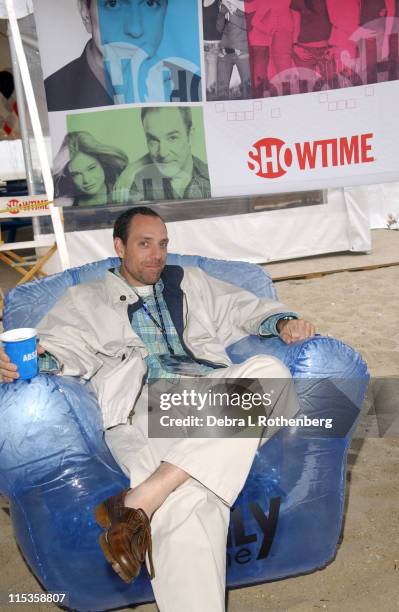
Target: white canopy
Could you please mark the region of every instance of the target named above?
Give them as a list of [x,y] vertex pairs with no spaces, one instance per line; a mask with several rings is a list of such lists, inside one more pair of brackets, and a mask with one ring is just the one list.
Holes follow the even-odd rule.
[[[13,0],[14,9],[17,19],[25,17],[33,12],[33,4],[32,0]],[[8,14],[6,4],[6,0],[0,0],[0,19],[8,19]]]

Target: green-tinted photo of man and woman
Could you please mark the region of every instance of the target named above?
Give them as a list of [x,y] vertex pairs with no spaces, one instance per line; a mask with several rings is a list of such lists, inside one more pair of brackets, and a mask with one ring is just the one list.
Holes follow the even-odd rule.
[[53,171],[56,199],[60,205],[85,207],[118,204],[131,204],[154,201],[210,198],[211,194],[203,125],[202,109],[176,106],[109,110],[68,116],[67,121],[68,132],[55,159]]

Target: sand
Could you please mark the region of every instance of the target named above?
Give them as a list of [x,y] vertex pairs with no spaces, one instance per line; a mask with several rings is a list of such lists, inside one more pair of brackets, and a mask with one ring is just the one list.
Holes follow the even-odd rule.
[[[355,347],[366,358],[372,377],[389,377],[383,384],[378,380],[372,384],[384,392],[392,413],[396,411],[397,419],[392,414],[385,438],[371,437],[354,439],[349,455],[347,501],[342,538],[334,561],[322,570],[306,575],[259,586],[238,589],[230,592],[228,598],[228,612],[293,611],[303,612],[320,610],[352,612],[393,612],[399,609],[399,418],[398,400],[399,382],[391,377],[399,377],[399,266],[359,272],[344,272],[309,280],[295,280],[279,282],[277,286],[280,299],[317,325],[318,331],[341,339]],[[14,541],[5,501],[0,506],[0,591],[8,590],[41,592],[40,587],[24,563]],[[367,404],[362,423],[375,425],[375,418],[369,414]],[[138,612],[155,612],[156,606],[152,604],[137,607]],[[42,610],[41,606],[19,605],[18,611]],[[399,232],[389,232],[389,239],[395,241],[395,248],[399,247]],[[300,262],[294,262],[292,268],[300,271]],[[370,431],[375,433],[377,428],[369,427]],[[355,263],[359,266],[359,255]],[[42,609],[51,610],[49,605]]]

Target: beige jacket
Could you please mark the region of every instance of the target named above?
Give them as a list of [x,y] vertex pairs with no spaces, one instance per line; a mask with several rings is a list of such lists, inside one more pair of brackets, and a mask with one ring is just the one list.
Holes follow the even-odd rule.
[[[146,369],[144,358],[147,354],[146,347],[132,329],[127,312],[128,305],[137,301],[137,296],[127,283],[112,273],[108,271],[104,279],[69,288],[63,296],[37,326],[41,345],[59,360],[64,375],[78,376],[91,381],[102,409],[104,429],[126,422],[141,392]],[[224,348],[250,334],[257,334],[262,321],[270,315],[288,311],[284,304],[264,298],[258,298],[251,293],[236,286],[209,276],[198,268],[185,268],[180,287],[183,292],[183,315],[184,325],[183,340],[196,357],[227,365],[232,364]]]

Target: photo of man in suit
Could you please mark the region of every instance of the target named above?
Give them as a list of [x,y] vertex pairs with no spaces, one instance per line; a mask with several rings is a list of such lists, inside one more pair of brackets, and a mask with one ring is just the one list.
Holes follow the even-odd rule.
[[[178,56],[165,30],[165,21],[168,10],[168,0],[78,0],[78,6],[83,25],[91,37],[81,55],[46,78],[45,87],[49,112],[140,102],[199,101],[201,92],[200,67],[186,58]],[[161,44],[166,41],[170,58],[157,54]],[[194,32],[198,24],[190,25],[187,20],[187,27]]]
[[141,109],[141,120],[147,143],[148,153],[129,165],[121,174],[114,187],[114,201],[122,203],[128,201],[132,203],[159,200],[202,199],[211,197],[210,181],[207,164],[192,153],[192,141],[194,134],[192,111],[189,107],[146,107]]

